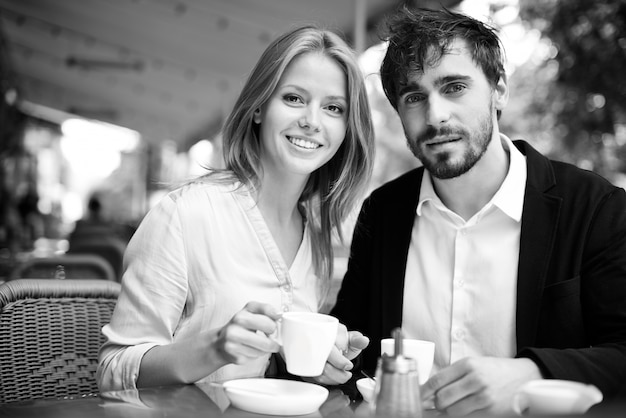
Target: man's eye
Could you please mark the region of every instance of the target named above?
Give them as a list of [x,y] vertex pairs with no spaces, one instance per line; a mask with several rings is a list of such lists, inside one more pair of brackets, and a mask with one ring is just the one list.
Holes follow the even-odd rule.
[[455,93],[459,93],[463,92],[466,88],[466,86],[462,84],[454,84],[447,86],[445,90],[447,94],[448,93],[455,94]]
[[420,94],[410,94],[412,95],[407,95],[405,98],[405,102],[409,104],[416,103],[418,103],[424,100],[424,96]]

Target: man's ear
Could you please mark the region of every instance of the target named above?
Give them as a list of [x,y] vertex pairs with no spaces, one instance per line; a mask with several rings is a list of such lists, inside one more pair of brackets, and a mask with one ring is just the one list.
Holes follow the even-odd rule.
[[506,74],[502,74],[495,88],[493,93],[493,97],[494,105],[496,110],[502,111],[508,102],[509,96],[508,80]]

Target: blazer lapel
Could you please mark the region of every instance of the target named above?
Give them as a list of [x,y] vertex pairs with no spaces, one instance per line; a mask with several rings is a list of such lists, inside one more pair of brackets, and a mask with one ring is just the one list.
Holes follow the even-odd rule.
[[408,253],[420,190],[423,172],[423,168],[418,168],[405,177],[396,190],[397,199],[393,200],[393,204],[385,205],[388,210],[385,214],[385,226],[382,239],[383,267],[385,276],[382,288],[382,317],[383,335],[390,336],[393,328],[401,326],[402,320],[403,293],[406,265]]
[[536,339],[540,305],[549,262],[555,238],[557,223],[561,206],[561,199],[547,193],[555,184],[555,177],[549,160],[540,154],[524,142],[516,141],[516,145],[527,157],[528,174],[523,211],[521,229],[519,262],[518,271],[516,324],[517,346],[518,350],[522,348],[533,344]]

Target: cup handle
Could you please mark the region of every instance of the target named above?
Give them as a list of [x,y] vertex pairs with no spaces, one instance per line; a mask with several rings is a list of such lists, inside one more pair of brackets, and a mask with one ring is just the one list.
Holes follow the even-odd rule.
[[513,412],[517,415],[523,415],[526,411],[528,409],[529,403],[528,397],[523,392],[518,392],[513,395],[512,402],[512,406]]

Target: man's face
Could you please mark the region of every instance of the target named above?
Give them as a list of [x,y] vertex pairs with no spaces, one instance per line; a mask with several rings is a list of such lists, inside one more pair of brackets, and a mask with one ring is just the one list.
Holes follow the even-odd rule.
[[493,137],[496,109],[503,107],[506,87],[503,79],[495,89],[491,87],[483,72],[474,62],[464,41],[458,39],[453,41],[447,53],[434,66],[425,66],[423,73],[409,75],[407,85],[400,88],[398,96],[398,112],[401,119],[409,148],[435,178],[446,179],[458,177],[470,170],[482,157]]

